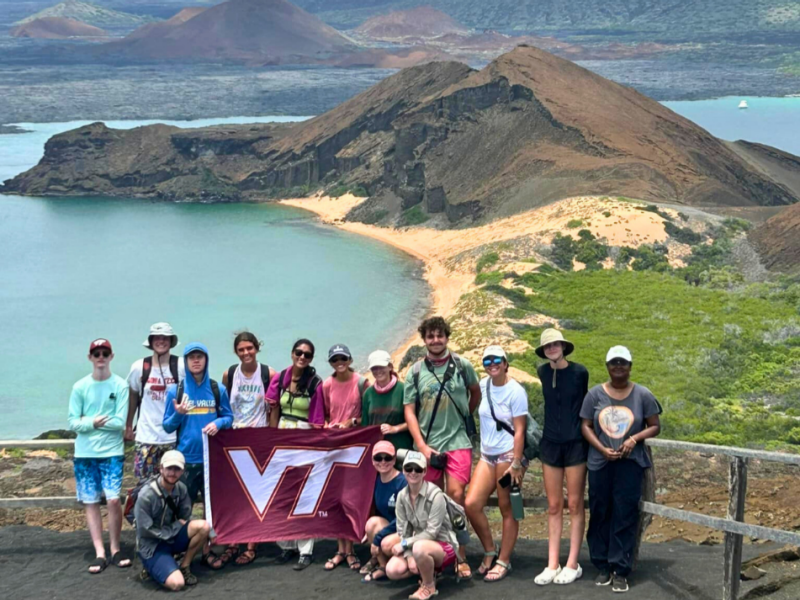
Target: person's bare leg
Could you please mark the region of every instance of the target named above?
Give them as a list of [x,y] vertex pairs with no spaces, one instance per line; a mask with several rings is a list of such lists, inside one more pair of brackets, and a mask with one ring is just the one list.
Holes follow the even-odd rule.
[[[448,473],[446,480],[446,486],[445,490],[448,496],[461,506],[465,506],[465,496],[466,484]],[[458,550],[459,561],[458,570],[461,576],[467,578],[471,577],[471,571],[466,560],[466,546],[460,546]]]
[[206,545],[210,532],[210,526],[206,520],[193,520],[189,522],[187,532],[189,539],[189,545],[183,558],[180,564],[181,569],[189,566],[198,551]]
[[585,463],[580,465],[565,468],[566,474],[568,497],[568,507],[571,521],[570,530],[570,548],[568,560],[566,566],[572,569],[577,569],[579,555],[584,535],[585,523],[585,490],[587,467]]
[[[498,559],[506,563],[510,563],[512,553],[518,537],[519,529],[519,523],[514,519],[510,499],[510,488],[503,488],[497,485],[497,492],[498,504],[502,517],[502,537],[500,550]],[[499,479],[510,467],[510,463],[500,463],[496,465],[496,475]]]
[[544,483],[548,504],[548,568],[554,570],[559,567],[560,555],[560,545],[563,523],[563,491],[564,469],[542,465]]
[[[94,503],[90,504],[85,504],[85,510],[88,528],[95,551],[96,557],[101,558],[106,558],[106,556],[102,534],[102,520],[99,503]],[[89,570],[91,572],[100,572],[99,566]]]
[[[122,522],[122,509],[120,500],[118,498],[108,500],[107,505],[108,521],[108,525],[110,541],[110,549],[112,558],[120,549],[120,542]],[[131,564],[129,559],[126,564]],[[119,566],[125,566],[123,563]]]
[[[484,552],[494,552],[495,546],[490,526],[484,510],[490,496],[496,486],[495,472],[494,468],[484,461],[479,459],[472,476],[465,504],[465,509],[470,522],[483,547]],[[482,562],[483,569],[488,570],[492,565],[494,556],[485,556]]]

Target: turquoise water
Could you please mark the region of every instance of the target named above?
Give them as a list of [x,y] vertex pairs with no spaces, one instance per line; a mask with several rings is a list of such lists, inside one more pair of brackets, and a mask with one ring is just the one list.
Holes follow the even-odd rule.
[[[714,135],[726,140],[743,140],[762,143],[773,146],[800,156],[800,97],[775,98],[742,96],[744,97],[726,97],[712,100],[664,102],[665,106],[700,125]],[[749,109],[737,109],[739,101],[744,99],[749,104]]]
[[[299,337],[309,337],[317,346],[316,366],[327,376],[326,351],[335,342],[349,343],[359,366],[365,367],[367,354],[378,347],[393,349],[427,309],[429,290],[420,277],[420,266],[406,255],[373,240],[320,225],[305,211],[264,204],[210,205],[93,198],[56,199],[0,196],[0,370],[0,439],[31,437],[45,430],[65,427],[69,394],[72,383],[89,372],[88,343],[96,337],[108,337],[116,347],[112,370],[124,377],[133,361],[148,353],[141,345],[152,322],[170,320],[183,343],[198,340],[209,344],[211,370],[215,377],[236,360],[232,348],[233,332],[248,327],[267,343],[261,360],[278,367],[287,366],[292,342]],[[31,126],[37,133],[0,136],[0,171],[6,178],[37,162],[44,139],[61,128],[57,124]],[[38,147],[32,161],[29,148]]]

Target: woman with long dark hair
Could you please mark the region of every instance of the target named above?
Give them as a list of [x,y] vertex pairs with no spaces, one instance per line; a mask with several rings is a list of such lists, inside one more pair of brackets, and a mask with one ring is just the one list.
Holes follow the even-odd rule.
[[[325,423],[324,404],[322,393],[322,381],[311,364],[315,351],[313,343],[307,339],[300,339],[293,345],[291,354],[292,364],[272,379],[267,395],[267,400],[271,407],[269,414],[270,426],[286,429],[309,429],[323,427]],[[275,561],[279,564],[287,563],[299,552],[299,560],[294,569],[299,571],[308,567],[313,560],[314,539],[278,542],[283,551]]]

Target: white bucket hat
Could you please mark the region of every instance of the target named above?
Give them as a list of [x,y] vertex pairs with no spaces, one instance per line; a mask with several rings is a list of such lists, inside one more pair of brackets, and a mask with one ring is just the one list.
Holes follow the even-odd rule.
[[151,341],[151,337],[157,335],[171,337],[170,346],[172,349],[178,345],[178,337],[169,323],[163,322],[152,324],[149,332],[148,337],[142,344],[147,348],[152,350]]
[[392,363],[392,359],[390,354],[383,350],[376,350],[370,354],[368,358],[369,368],[371,369],[374,367],[388,367]]

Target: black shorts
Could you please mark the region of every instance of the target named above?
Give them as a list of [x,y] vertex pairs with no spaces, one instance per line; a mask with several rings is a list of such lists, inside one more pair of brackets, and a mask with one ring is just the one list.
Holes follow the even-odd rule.
[[540,459],[543,464],[557,468],[565,468],[579,465],[587,462],[589,445],[585,439],[569,441],[570,442],[557,443],[542,439],[540,443]]
[[204,495],[204,467],[203,463],[187,463],[183,474],[181,480],[187,487],[190,499],[193,504],[199,500],[202,500]]

